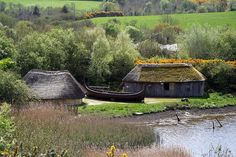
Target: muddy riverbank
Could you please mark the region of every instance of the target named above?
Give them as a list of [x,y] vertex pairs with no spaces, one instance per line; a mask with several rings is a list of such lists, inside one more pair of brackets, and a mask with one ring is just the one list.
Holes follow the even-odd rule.
[[[227,106],[227,107],[211,109],[197,109],[177,110],[171,110],[163,112],[147,114],[140,115],[128,117],[117,118],[117,119],[128,122],[141,123],[157,123],[164,120],[169,119],[171,120],[171,124],[174,123],[179,123],[182,121],[184,121],[194,119],[200,119],[206,117],[212,117],[214,120],[216,117],[220,118],[227,115],[236,115],[236,106]],[[178,121],[178,120],[179,117],[180,121]]]

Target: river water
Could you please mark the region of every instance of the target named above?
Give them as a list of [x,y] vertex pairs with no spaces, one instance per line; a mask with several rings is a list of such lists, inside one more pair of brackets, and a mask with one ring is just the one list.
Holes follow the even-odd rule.
[[[208,151],[219,146],[221,146],[225,151],[226,149],[230,150],[232,155],[236,157],[236,116],[225,116],[223,117],[213,117],[197,118],[186,121],[187,120],[182,120],[178,123],[176,122],[169,125],[169,121],[165,122],[160,122],[158,125],[154,126],[154,128],[156,135],[156,144],[160,146],[171,147],[176,147],[176,146],[185,148],[195,157],[204,156],[202,155],[210,152]],[[217,118],[224,127],[220,127],[220,125],[215,118]],[[213,129],[213,121],[214,123],[215,129]]]

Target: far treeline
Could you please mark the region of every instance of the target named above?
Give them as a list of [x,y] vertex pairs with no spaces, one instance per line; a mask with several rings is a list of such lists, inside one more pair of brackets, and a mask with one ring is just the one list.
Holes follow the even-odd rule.
[[[142,28],[138,27],[136,21],[130,21],[124,27],[118,19],[112,19],[100,26],[96,26],[91,20],[79,20],[68,18],[72,14],[70,10],[64,11],[65,7],[52,9],[51,16],[45,16],[48,14],[47,9],[36,9],[35,7],[28,18],[22,18],[24,14],[20,14],[19,9],[8,10],[7,8],[1,10],[0,17],[0,78],[0,100],[15,104],[22,104],[26,102],[31,98],[29,90],[21,78],[32,69],[55,70],[69,70],[76,79],[81,82],[85,79],[92,85],[109,85],[115,89],[121,89],[121,79],[135,66],[136,58],[147,59],[158,59],[162,58],[173,59],[184,59],[193,58],[209,60],[210,59],[218,59],[228,61],[232,61],[236,60],[236,30],[229,27],[214,27],[207,25],[194,24],[188,29],[183,30],[178,24],[178,21],[170,15],[163,15],[159,22],[154,29]],[[236,88],[236,74],[234,65],[223,62],[207,62],[195,66],[208,78],[208,90],[232,93]],[[165,49],[161,49],[161,45],[172,44],[178,44],[178,50],[173,52]]]

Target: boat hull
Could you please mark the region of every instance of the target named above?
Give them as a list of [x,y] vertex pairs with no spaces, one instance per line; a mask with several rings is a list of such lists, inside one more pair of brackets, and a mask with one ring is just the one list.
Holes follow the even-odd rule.
[[110,91],[100,91],[92,89],[89,87],[85,85],[86,93],[87,97],[92,98],[103,100],[115,101],[122,102],[139,102],[143,101],[145,96],[145,92],[144,89],[139,92],[135,93],[126,93]]

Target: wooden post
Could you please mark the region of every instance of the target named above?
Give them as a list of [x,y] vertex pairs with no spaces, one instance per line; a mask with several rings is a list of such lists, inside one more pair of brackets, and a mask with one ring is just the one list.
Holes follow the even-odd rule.
[[220,126],[220,128],[223,127],[223,126],[217,118],[216,119]]

